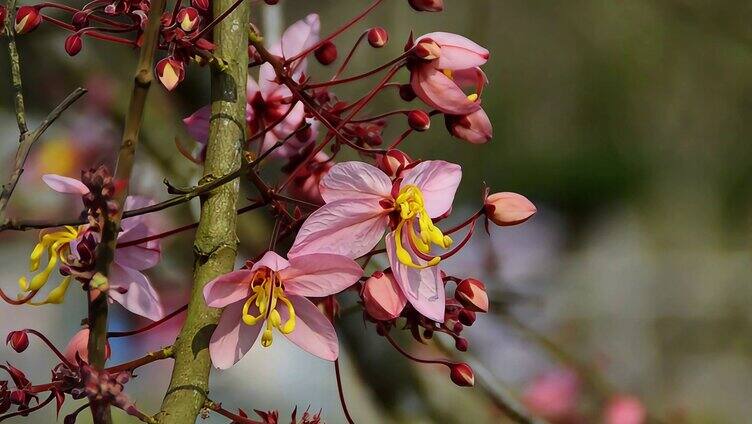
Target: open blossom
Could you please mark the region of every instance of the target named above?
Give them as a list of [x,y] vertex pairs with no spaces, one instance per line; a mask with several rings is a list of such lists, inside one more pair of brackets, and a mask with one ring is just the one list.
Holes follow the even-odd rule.
[[[278,83],[275,72],[271,64],[265,62],[260,68],[258,83],[249,75],[247,85],[246,121],[248,126],[249,137],[286,117],[265,134],[262,148],[267,149],[277,141],[285,139],[303,124],[305,113],[302,102],[294,102],[292,92],[285,85]],[[285,31],[280,41],[269,49],[271,53],[284,58],[290,58],[315,44],[319,40],[320,22],[318,14],[310,14],[305,18],[296,22]],[[206,105],[183,120],[190,135],[200,143],[205,146],[208,136],[211,106]],[[307,59],[303,58],[291,64],[291,77],[296,81],[303,75],[307,66]],[[288,146],[283,146],[274,153],[286,157],[296,152]]]
[[[468,39],[459,35],[443,32],[433,32],[425,35],[415,40],[415,52],[419,59],[410,62],[411,85],[416,95],[426,104],[447,114],[456,115],[468,115],[480,109],[480,94],[488,79],[480,68],[489,58],[489,51]],[[467,86],[475,87],[475,93],[467,94],[462,89]]]
[[434,225],[433,220],[449,212],[461,178],[461,166],[442,161],[424,161],[401,173],[401,177],[393,181],[382,171],[371,165],[359,162],[346,162],[335,165],[321,181],[320,190],[326,204],[307,218],[300,230],[288,256],[292,257],[315,252],[332,253],[357,258],[367,253],[377,245],[388,228],[386,247],[392,271],[403,293],[418,312],[435,321],[443,322],[445,305],[444,285],[437,265],[442,258],[430,255],[432,244],[447,249],[453,241]]
[[[61,283],[49,293],[45,301],[30,304],[61,303],[73,277],[79,277],[91,279],[93,275],[94,256],[100,234],[92,229],[88,223],[77,227],[67,226],[60,230],[49,230],[40,232],[40,240],[30,255],[30,272],[37,273],[29,280],[23,275],[19,280],[19,286],[22,292],[37,291],[44,287],[49,280],[52,273],[58,269],[64,277]],[[110,267],[108,280],[109,288],[108,293],[110,300],[119,303],[131,312],[153,320],[158,320],[164,315],[159,296],[150,283],[148,279],[141,271],[155,266],[160,260],[161,252],[158,239],[136,245],[116,248],[114,260]],[[144,238],[154,234],[149,222],[144,216],[123,219],[117,241],[123,243]],[[80,180],[53,174],[47,174],[42,177],[45,183],[54,190],[63,193],[82,195],[89,193],[89,189]],[[154,203],[148,199],[138,196],[128,196],[124,206],[126,210],[140,208]],[[46,266],[39,272],[42,258],[46,252],[48,259]]]
[[210,341],[210,354],[213,364],[219,369],[227,369],[240,360],[255,342],[261,332],[261,345],[267,347],[271,345],[275,328],[299,347],[316,356],[332,361],[338,357],[339,349],[336,333],[330,321],[307,297],[325,297],[339,292],[354,284],[363,273],[357,262],[344,256],[329,254],[317,254],[303,255],[287,260],[270,250],[249,269],[241,269],[221,276],[205,285],[203,293],[208,306],[218,308],[225,308]]

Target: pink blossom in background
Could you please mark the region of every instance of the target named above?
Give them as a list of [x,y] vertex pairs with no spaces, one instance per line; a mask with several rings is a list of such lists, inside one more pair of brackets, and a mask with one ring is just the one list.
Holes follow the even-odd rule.
[[428,257],[431,243],[447,249],[452,241],[446,236],[431,221],[449,212],[462,175],[460,166],[442,161],[425,161],[403,172],[401,178],[394,182],[382,171],[371,165],[359,162],[344,162],[335,165],[321,181],[320,190],[326,204],[314,213],[304,222],[289,253],[290,257],[316,252],[332,253],[357,258],[367,253],[379,243],[387,229],[392,228],[386,236],[386,247],[392,271],[403,293],[418,312],[435,321],[443,322],[445,305],[444,285],[437,265],[438,257]]
[[[72,364],[77,364],[76,356],[78,355],[84,362],[88,362],[88,348],[89,334],[90,332],[88,328],[83,328],[76,333],[69,341],[63,354],[68,361]],[[110,345],[108,341],[105,346],[105,358],[108,359],[111,354]]]
[[647,414],[645,407],[639,399],[631,395],[623,394],[613,396],[608,402],[603,413],[603,420],[605,424],[642,424],[646,422]]
[[522,398],[523,403],[530,409],[532,413],[553,423],[571,423],[576,419],[578,405],[581,393],[581,382],[576,373],[570,370],[562,369],[557,369],[536,377],[525,389]]
[[220,369],[226,369],[238,362],[253,345],[261,332],[261,342],[264,347],[272,345],[274,327],[302,349],[325,360],[333,361],[338,357],[339,349],[336,333],[330,321],[307,297],[325,297],[339,292],[353,285],[363,273],[360,266],[353,260],[343,256],[330,254],[311,254],[294,257],[288,261],[270,250],[249,269],[241,269],[221,276],[205,285],[203,293],[208,306],[216,308],[224,308],[218,325],[212,336],[209,349],[214,366]]

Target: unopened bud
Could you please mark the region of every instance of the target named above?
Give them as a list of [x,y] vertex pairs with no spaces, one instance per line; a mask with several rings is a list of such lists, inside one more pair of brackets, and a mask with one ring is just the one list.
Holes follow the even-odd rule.
[[184,67],[182,63],[167,56],[158,62],[156,68],[156,72],[161,84],[169,91],[171,91],[184,79]]
[[386,45],[388,41],[388,33],[385,28],[379,27],[374,27],[369,30],[367,35],[368,41],[371,46],[375,48],[380,48]]
[[451,364],[450,379],[457,385],[463,387],[472,387],[474,384],[474,374],[472,368],[466,363],[457,363]]
[[388,175],[391,177],[395,177],[403,169],[408,165],[414,161],[402,151],[395,149],[389,149],[387,153],[378,157],[377,162],[377,166]]
[[10,400],[12,404],[19,405],[27,405],[28,403],[29,398],[27,394],[24,390],[13,390],[10,394]]
[[460,337],[455,340],[455,347],[458,351],[465,352],[468,350],[469,344],[468,340],[464,338]]
[[393,319],[399,316],[406,304],[407,300],[391,272],[392,271],[380,272],[376,271],[371,277],[367,279],[364,285],[362,295],[364,305],[367,313],[375,319],[384,321]]
[[337,59],[338,54],[336,46],[330,41],[325,41],[320,47],[315,50],[315,56],[318,61],[323,65],[329,65]]
[[476,319],[476,313],[473,311],[469,309],[463,309],[459,312],[458,316],[459,322],[466,326],[472,326]]
[[437,12],[443,11],[443,0],[408,0],[409,5],[416,11]]
[[414,130],[420,132],[426,131],[430,128],[431,120],[430,116],[425,112],[421,110],[418,109],[410,111],[407,115],[408,121],[409,126]]
[[73,14],[72,19],[72,23],[76,29],[80,29],[88,26],[89,20],[89,13],[85,11],[80,11]]
[[205,12],[209,10],[210,6],[210,1],[208,0],[191,0],[191,5],[195,8],[203,12]]
[[484,285],[480,280],[469,278],[461,281],[457,286],[455,293],[455,299],[459,301],[463,306],[471,311],[480,312],[487,312],[489,307],[489,302],[486,290]]
[[[64,357],[72,364],[77,364],[76,355],[85,362],[88,362],[88,345],[90,332],[88,328],[83,328],[74,335],[69,342],[64,352]],[[110,344],[106,341],[105,348],[105,359],[109,358],[111,354]]]
[[264,0],[264,2],[268,5],[275,5],[279,3],[279,0]]
[[434,60],[440,58],[441,54],[441,48],[436,42],[429,38],[423,38],[416,44],[413,51],[416,56],[422,59],[427,60]]
[[200,19],[199,14],[197,9],[193,7],[187,7],[179,10],[179,11],[176,17],[181,29],[186,32],[190,32],[194,30],[197,26]]
[[1,30],[4,26],[4,22],[6,17],[7,11],[6,7],[4,5],[0,5],[0,25],[3,25],[0,28],[0,33],[2,33],[2,30]]
[[407,102],[411,102],[412,101],[417,97],[411,85],[409,84],[404,84],[399,87],[399,95],[401,99]]
[[72,34],[66,38],[65,43],[65,52],[71,56],[75,56],[81,51],[82,47],[82,38],[76,34]]
[[33,6],[21,6],[16,13],[14,24],[15,32],[18,34],[24,34],[32,31],[38,27],[42,21],[42,17],[37,8]]
[[511,192],[502,192],[492,194],[486,198],[484,211],[487,217],[498,226],[510,226],[519,224],[525,222],[537,212],[536,206],[525,197],[519,194]]
[[10,345],[16,352],[20,353],[26,350],[29,345],[29,340],[27,332],[22,330],[23,331],[13,331],[9,333],[6,339],[6,344]]

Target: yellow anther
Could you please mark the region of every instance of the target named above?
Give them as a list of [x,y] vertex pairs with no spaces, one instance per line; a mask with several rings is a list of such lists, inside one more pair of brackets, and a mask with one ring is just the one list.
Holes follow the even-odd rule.
[[[417,264],[410,253],[403,244],[403,240],[409,242],[411,246],[423,255],[430,253],[430,246],[433,244],[445,249],[451,246],[453,239],[444,235],[440,229],[434,225],[426,210],[423,196],[419,188],[414,185],[405,185],[401,189],[395,200],[396,207],[399,211],[401,220],[394,232],[395,238],[395,253],[399,261],[409,267],[416,269],[423,269],[437,264],[442,260],[438,257],[433,257],[424,265]],[[402,231],[407,226],[406,239]],[[418,232],[416,233],[416,218]]]
[[[265,326],[262,336],[261,344],[265,347],[271,346],[273,342],[273,329],[276,328],[284,334],[289,334],[294,330],[296,321],[293,305],[287,297],[282,286],[279,282],[279,276],[274,273],[269,274],[262,271],[252,279],[252,289],[254,294],[247,300],[243,307],[242,318],[243,322],[248,325],[256,325],[261,324]],[[286,307],[289,315],[289,317],[283,324],[281,315],[277,307],[279,302],[283,303]],[[259,316],[253,316],[248,313],[251,305],[255,305],[259,311]]]
[[63,282],[50,292],[45,300],[41,302],[28,302],[32,305],[37,306],[47,304],[59,304],[63,302],[66,293],[70,284],[71,278],[72,277],[68,276],[63,279]]
[[273,334],[271,329],[267,327],[264,331],[262,335],[262,338],[261,343],[263,347],[270,347],[273,341]]
[[467,97],[469,101],[474,102],[479,98],[478,94],[474,93],[467,96]]
[[454,79],[454,73],[452,70],[448,69],[445,69],[442,71],[448,78],[453,79]]

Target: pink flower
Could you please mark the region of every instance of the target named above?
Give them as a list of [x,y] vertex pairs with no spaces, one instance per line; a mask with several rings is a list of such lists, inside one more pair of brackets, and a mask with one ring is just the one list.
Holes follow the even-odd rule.
[[604,412],[604,424],[642,424],[646,422],[646,418],[647,412],[641,401],[635,397],[630,395],[616,395],[609,400]]
[[306,219],[288,255],[292,257],[314,252],[339,254],[353,258],[366,254],[378,244],[387,229],[391,230],[386,236],[386,247],[392,271],[403,293],[418,312],[435,321],[443,322],[445,305],[444,285],[437,265],[440,260],[439,256],[429,256],[433,244],[446,249],[453,242],[431,221],[449,212],[461,178],[461,166],[442,161],[424,161],[401,173],[401,177],[393,182],[385,173],[374,166],[359,162],[346,162],[335,165],[321,181],[320,190],[326,204]]
[[493,132],[491,123],[487,115],[484,110],[481,108],[474,112],[464,116],[456,115],[445,115],[445,121],[447,129],[453,136],[474,144],[482,144],[487,142],[492,138]]
[[406,298],[390,270],[383,272],[377,271],[364,283],[362,295],[364,306],[369,315],[378,320],[391,320],[399,316],[407,302]]
[[[88,327],[80,330],[71,338],[63,353],[66,359],[72,364],[77,364],[76,353],[84,362],[88,362],[88,344],[90,331],[89,331]],[[111,354],[111,349],[108,341],[105,346],[105,359],[109,358]]]
[[[410,68],[411,74],[411,85],[416,95],[428,105],[445,113],[455,115],[467,115],[477,111],[480,107],[479,97],[487,80],[480,68],[489,58],[489,51],[468,39],[459,35],[443,32],[433,32],[425,35],[417,39],[415,49],[418,59],[411,62]],[[477,92],[469,95],[462,90],[465,85],[473,85]]]
[[261,332],[261,345],[268,348],[273,342],[273,328],[277,329],[296,345],[310,353],[323,359],[333,361],[338,357],[339,349],[336,333],[331,323],[307,297],[325,297],[339,292],[355,283],[363,273],[357,262],[343,256],[328,254],[317,254],[303,255],[287,260],[271,251],[249,269],[241,269],[221,276],[205,285],[203,293],[208,306],[218,308],[225,308],[210,341],[210,355],[216,368],[227,369],[240,360],[252,346]]
[[[272,146],[276,141],[285,139],[303,124],[305,116],[303,103],[293,101],[292,93],[285,85],[278,83],[272,65],[266,63],[261,65],[258,83],[250,75],[247,84],[247,96],[246,117],[249,137],[278,121],[287,114],[283,120],[266,133],[263,142],[262,151]],[[305,18],[296,22],[285,31],[280,41],[269,49],[271,53],[286,58],[292,57],[315,44],[319,39],[320,23],[318,14],[310,14]],[[190,135],[204,146],[207,142],[211,112],[211,105],[206,105],[183,120]],[[307,66],[307,59],[303,58],[291,64],[291,77],[296,81],[303,75]],[[275,151],[275,155],[286,157],[296,152],[289,146],[284,146]]]
[[526,406],[535,414],[553,423],[559,423],[570,422],[577,414],[577,409],[580,393],[580,381],[577,375],[572,371],[563,369],[559,369],[545,373],[538,377],[525,389],[522,399]]
[[[162,318],[164,314],[159,296],[150,283],[148,279],[141,271],[154,267],[159,262],[161,255],[159,239],[139,244],[116,249],[114,260],[110,267],[108,280],[109,286],[108,294],[111,301],[117,302],[130,311],[138,315],[154,320]],[[89,245],[98,241],[99,234],[91,231],[87,225],[82,225],[78,229],[71,227],[71,239],[67,247],[70,260],[90,262],[88,256],[92,256],[94,247]],[[118,236],[118,244],[141,239],[156,234],[145,214],[121,220],[121,231]],[[49,187],[61,193],[84,195],[90,191],[82,182],[76,179],[53,174],[45,174],[42,178]],[[124,210],[138,209],[155,203],[142,196],[128,196],[125,202]],[[67,265],[64,260],[62,265]],[[60,250],[66,249],[61,246]]]

